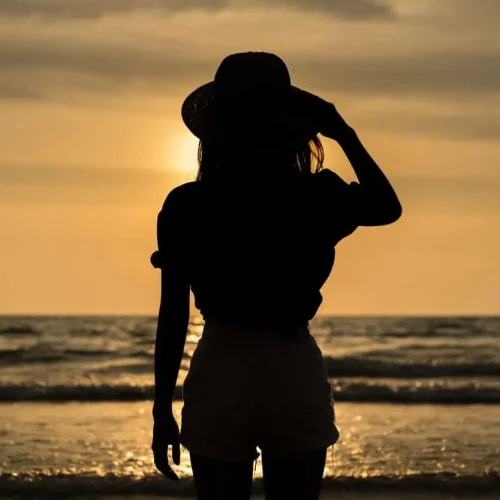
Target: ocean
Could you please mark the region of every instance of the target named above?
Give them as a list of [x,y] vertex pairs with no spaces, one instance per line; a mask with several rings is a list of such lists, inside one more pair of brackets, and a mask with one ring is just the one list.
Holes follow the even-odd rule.
[[[330,451],[325,471],[324,498],[343,498],[351,492],[399,492],[407,498],[422,490],[427,498],[500,498],[500,317],[319,317],[311,322],[311,330],[321,348],[333,389],[340,440]],[[157,318],[124,316],[94,317],[73,316],[67,317],[4,316],[0,318],[0,498],[29,496],[37,498],[106,498],[140,498],[151,495],[194,495],[188,453],[183,451],[181,465],[175,468],[182,481],[172,484],[155,471],[150,452],[154,338]],[[202,321],[193,319],[189,328],[174,407],[178,418],[182,407],[182,383],[203,328]],[[255,494],[262,494],[260,458],[256,463]]]

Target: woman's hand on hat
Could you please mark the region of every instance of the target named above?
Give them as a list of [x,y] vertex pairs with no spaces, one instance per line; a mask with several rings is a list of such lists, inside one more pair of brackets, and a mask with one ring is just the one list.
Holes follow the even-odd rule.
[[320,128],[319,132],[326,137],[330,138],[339,142],[343,140],[345,136],[353,132],[353,130],[347,123],[332,103],[328,103],[325,101],[327,108],[322,122],[320,122]]
[[317,96],[312,96],[312,106],[315,119],[318,121],[319,131],[322,135],[329,138],[340,142],[347,135],[348,135],[354,131],[347,123],[337,109],[334,104],[327,101]]

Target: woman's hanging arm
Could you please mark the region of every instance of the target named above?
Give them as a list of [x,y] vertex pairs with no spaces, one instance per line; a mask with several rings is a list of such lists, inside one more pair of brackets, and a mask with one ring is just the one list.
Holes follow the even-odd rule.
[[189,321],[189,296],[190,290],[189,283],[162,270],[161,285],[161,296],[156,337],[154,359],[155,385],[155,393],[153,409],[153,416],[171,413],[176,383],[184,351],[186,337]]
[[153,411],[153,415],[171,411],[178,375],[184,351],[186,337],[189,323],[190,309],[190,284],[187,271],[188,265],[183,249],[185,245],[185,241],[182,211],[178,190],[174,190],[169,195],[158,217],[157,231],[158,237],[158,250],[152,257],[152,265],[161,268],[161,296],[156,337],[154,358],[155,374],[155,395]]

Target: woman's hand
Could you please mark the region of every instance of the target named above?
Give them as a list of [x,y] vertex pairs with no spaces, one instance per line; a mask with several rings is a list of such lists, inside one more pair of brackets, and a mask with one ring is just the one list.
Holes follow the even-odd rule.
[[352,128],[347,123],[337,110],[334,105],[313,94],[309,94],[309,108],[318,124],[319,132],[324,136],[339,142],[343,140],[345,137],[353,132]]
[[341,115],[336,108],[334,104],[323,101],[325,106],[324,109],[322,116],[321,114],[320,128],[319,132],[324,136],[337,141],[337,142],[341,143],[346,136],[348,136],[354,132]]
[[168,463],[168,446],[172,445],[172,455],[173,461],[176,465],[180,465],[180,446],[179,427],[172,412],[159,416],[155,416],[153,431],[153,436],[152,449],[154,456],[154,462],[157,469],[169,479],[175,481],[179,481],[179,479]]

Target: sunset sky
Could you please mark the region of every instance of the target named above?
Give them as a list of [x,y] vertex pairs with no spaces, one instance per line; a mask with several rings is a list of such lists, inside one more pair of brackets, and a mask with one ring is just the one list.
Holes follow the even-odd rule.
[[[169,189],[196,176],[196,141],[182,124],[179,111],[184,97],[196,87],[212,79],[220,61],[228,53],[251,50],[273,51],[285,59],[290,69],[293,83],[334,102],[390,178],[403,203],[404,215],[397,224],[381,228],[361,228],[338,246],[336,266],[324,290],[323,314],[500,314],[500,0],[481,0],[0,0],[0,220],[2,224],[0,271],[0,313],[156,313],[159,299],[159,273],[149,266],[149,255],[155,248],[156,215]],[[328,166],[349,182],[356,177],[334,142],[325,139]],[[193,220],[193,244],[202,250],[205,242],[196,239],[196,224]]]

